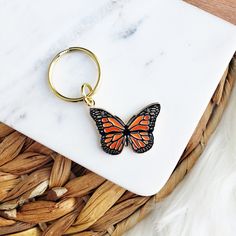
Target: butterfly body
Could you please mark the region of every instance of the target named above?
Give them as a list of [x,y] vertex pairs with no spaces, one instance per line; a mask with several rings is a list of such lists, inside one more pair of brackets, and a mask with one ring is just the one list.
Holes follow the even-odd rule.
[[110,154],[115,155],[120,154],[124,146],[130,145],[135,152],[139,153],[143,153],[149,150],[153,146],[154,140],[153,132],[155,125],[156,119],[160,111],[160,104],[155,103],[146,107],[137,114],[130,119],[126,125],[119,117],[113,115],[106,111],[102,109],[96,108],[90,108],[90,114],[96,123],[99,132],[101,136],[101,145],[104,151]]
[[130,130],[129,130],[127,125],[125,125],[124,128],[125,128],[124,133],[125,138],[126,136],[125,145],[128,146],[128,138],[130,135]]

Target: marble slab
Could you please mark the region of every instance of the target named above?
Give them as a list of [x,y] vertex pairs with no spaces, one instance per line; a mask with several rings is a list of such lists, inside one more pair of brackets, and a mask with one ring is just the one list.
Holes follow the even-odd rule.
[[[80,164],[129,190],[141,195],[150,195],[158,192],[167,180],[173,170],[213,93],[236,48],[236,31],[233,25],[181,1],[171,0],[136,0],[109,0],[91,1],[74,0],[68,1],[57,0],[45,1],[15,0],[11,1],[1,0],[0,5],[0,26],[1,30],[0,45],[0,120],[30,137]],[[96,105],[109,111],[126,121],[143,107],[153,102],[159,102],[162,107],[154,132],[155,144],[151,150],[142,155],[134,153],[130,148],[125,148],[120,156],[111,156],[103,152],[99,145],[99,136],[85,104],[79,103],[67,103],[54,96],[49,89],[47,82],[48,65],[55,54],[62,50],[72,46],[80,46],[88,48],[97,54],[102,68],[102,83],[95,97]],[[63,59],[56,67],[53,75],[60,91],[68,95],[80,95],[80,86],[85,81],[93,84],[96,73],[95,67],[85,56],[73,54]]]

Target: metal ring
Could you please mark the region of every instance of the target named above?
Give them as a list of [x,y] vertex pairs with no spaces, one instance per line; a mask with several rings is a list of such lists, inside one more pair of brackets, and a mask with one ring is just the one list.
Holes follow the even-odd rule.
[[[92,89],[93,88],[89,85],[91,84],[85,83],[81,86],[81,93],[83,96],[84,102],[89,106],[93,106],[95,105],[95,101],[93,99],[89,94],[91,93]],[[86,90],[86,88],[90,91],[86,94],[85,88]]]
[[[87,97],[89,97],[93,89],[92,88],[90,84],[86,83],[84,83],[83,85],[82,83],[81,89],[81,93],[84,98]],[[85,88],[86,90],[86,88],[90,91],[86,94]]]
[[94,87],[92,88],[89,84],[89,87],[87,83],[84,83],[81,87],[81,91],[84,91],[84,86],[88,88],[90,91],[87,95],[86,93],[86,97],[92,97],[96,91],[100,83],[101,77],[101,70],[100,65],[96,56],[94,53],[87,49],[82,47],[71,47],[69,48],[64,50],[60,52],[54,57],[49,66],[48,73],[48,81],[50,89],[51,89],[56,96],[66,101],[71,102],[77,102],[84,101],[85,96],[83,95],[80,97],[68,97],[58,92],[52,81],[52,72],[55,65],[60,58],[64,55],[68,53],[75,52],[77,51],[82,52],[89,56],[95,63],[97,67],[98,73],[97,79]]

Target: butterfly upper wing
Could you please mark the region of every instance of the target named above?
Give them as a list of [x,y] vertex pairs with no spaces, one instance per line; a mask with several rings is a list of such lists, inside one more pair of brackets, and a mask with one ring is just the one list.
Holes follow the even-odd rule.
[[124,134],[125,127],[124,129],[124,124],[121,119],[117,117],[112,115],[108,112],[102,109],[94,108],[90,108],[90,114],[96,123],[98,130],[101,135],[101,145],[104,151],[110,154],[116,155],[122,152],[125,143],[126,138]]
[[128,127],[129,132],[128,139],[131,146],[134,151],[138,153],[143,153],[149,150],[153,145],[154,141],[154,137],[152,133],[154,129],[155,125],[156,119],[160,111],[160,104],[156,103],[155,103],[148,106],[135,116],[131,118],[127,125]]

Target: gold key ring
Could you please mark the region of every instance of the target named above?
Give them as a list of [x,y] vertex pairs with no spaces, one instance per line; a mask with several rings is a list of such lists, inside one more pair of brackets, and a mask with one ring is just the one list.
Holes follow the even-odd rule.
[[[101,70],[100,65],[96,56],[94,53],[87,49],[82,47],[71,47],[69,48],[64,50],[60,52],[54,57],[49,66],[48,73],[48,81],[50,89],[51,89],[56,96],[66,101],[71,102],[76,102],[85,101],[87,105],[91,106],[94,105],[94,101],[92,97],[96,91],[100,83],[101,79]],[[80,52],[84,53],[90,57],[95,63],[97,67],[98,73],[97,79],[93,89],[92,86],[87,83],[83,83],[81,87],[81,90],[82,96],[78,97],[68,97],[64,95],[59,92],[58,91],[52,81],[52,72],[54,67],[57,62],[62,56],[72,52]],[[89,91],[86,95],[85,89],[86,87]]]

